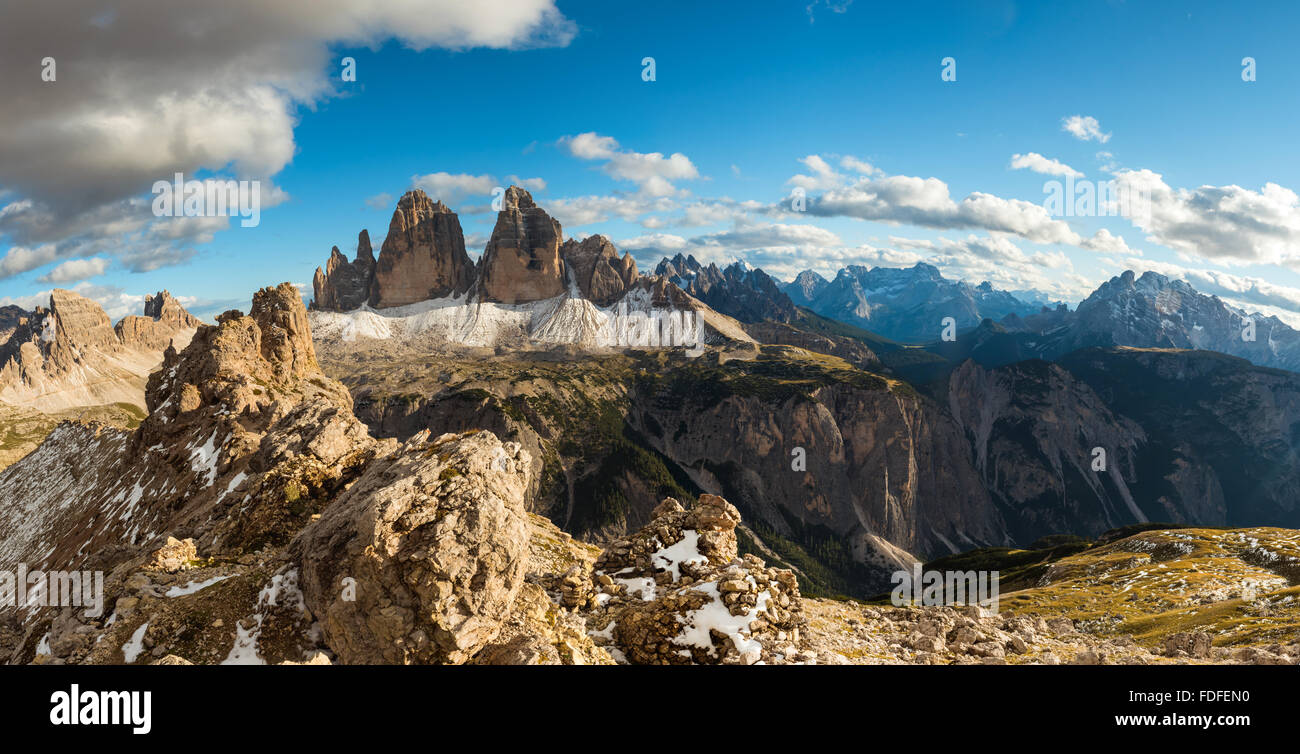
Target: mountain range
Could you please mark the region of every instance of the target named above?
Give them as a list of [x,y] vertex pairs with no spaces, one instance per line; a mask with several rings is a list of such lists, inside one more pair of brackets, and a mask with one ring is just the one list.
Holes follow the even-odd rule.
[[[65,422],[32,454],[0,473],[0,559],[29,564],[40,577],[70,568],[98,568],[103,589],[96,601],[62,608],[27,604],[0,622],[0,658],[11,664],[469,664],[482,665],[743,664],[1208,663],[1293,664],[1300,658],[1291,583],[1300,561],[1297,533],[1276,529],[1116,528],[1094,541],[1078,538],[1025,550],[981,549],[941,562],[947,569],[994,563],[1018,586],[1002,613],[989,616],[978,606],[889,608],[810,596],[804,588],[825,589],[828,565],[862,565],[863,554],[912,563],[879,535],[841,541],[782,508],[793,492],[811,518],[824,509],[852,518],[828,492],[775,485],[769,490],[777,519],[751,519],[724,497],[700,491],[665,497],[602,547],[577,540],[535,511],[551,462],[527,449],[529,438],[507,439],[482,428],[436,434],[427,426],[402,440],[378,437],[355,416],[351,391],[323,371],[298,290],[287,282],[255,293],[249,315],[231,310],[198,331],[182,352],[170,346],[147,384],[148,417],[134,430]],[[865,437],[892,421],[889,410],[908,396],[848,370],[811,392],[816,406],[843,404],[860,444],[851,452],[884,461],[884,497],[879,532],[906,538],[907,517],[922,512],[936,520],[967,515],[942,495],[906,495],[907,485],[929,476],[967,493],[979,487],[927,463],[938,446],[924,431],[911,452],[891,452],[905,433],[877,443]],[[644,407],[673,405],[680,419],[708,414],[723,391],[784,409],[782,420],[817,433],[818,408],[773,393],[793,376],[777,349],[730,378],[702,373],[703,382],[679,383],[680,369],[655,369]],[[621,466],[588,489],[584,506],[593,513],[627,477],[652,480],[657,456],[636,447],[625,423],[622,446],[605,456]],[[746,495],[753,515],[772,515],[754,504],[757,481],[743,465],[755,446],[745,438],[729,458],[705,464],[683,480],[717,481]],[[693,429],[654,430],[662,415],[634,420],[678,456],[703,442],[718,459],[707,418]],[[598,445],[608,419],[572,415],[586,433],[570,432],[563,441]],[[956,530],[981,533],[987,511],[976,511]],[[800,540],[821,545],[805,549],[774,529],[781,517]],[[813,371],[831,366],[802,352],[789,355]],[[930,409],[917,405],[904,409],[918,429]],[[912,477],[890,496],[889,472]],[[1098,606],[1114,619],[1096,625]],[[1174,617],[1151,628],[1154,613]],[[1184,579],[1175,594],[1167,579]]]
[[660,276],[640,275],[630,255],[619,256],[613,244],[603,236],[564,240],[560,224],[539,207],[527,191],[513,185],[505,191],[494,229],[477,264],[469,260],[457,214],[416,188],[400,198],[377,260],[374,256],[366,230],[360,233],[356,258],[350,262],[334,247],[325,268],[317,268],[313,280],[312,325],[317,336],[343,339],[420,337],[433,341],[474,346],[538,344],[594,346],[689,346],[733,340],[751,340],[735,322],[696,300]]
[[[197,322],[165,291],[145,300],[145,313],[111,325],[99,305],[66,291],[54,291],[48,309],[0,311],[5,396],[18,408],[57,411],[121,400],[141,404],[145,415],[128,423],[65,422],[0,477],[0,513],[11,530],[0,552],[53,564],[89,551],[119,565],[118,550],[146,560],[172,537],[234,562],[271,547],[276,571],[218,571],[246,588],[264,578],[301,589],[306,611],[283,615],[241,598],[234,646],[214,633],[194,647],[140,630],[186,657],[240,659],[240,635],[290,636],[294,645],[259,644],[262,658],[296,659],[319,649],[342,661],[449,661],[512,656],[517,648],[458,643],[455,629],[402,626],[408,640],[442,630],[434,646],[396,651],[374,636],[384,628],[328,595],[351,541],[397,534],[353,531],[380,500],[414,516],[403,478],[445,483],[466,476],[465,498],[428,488],[458,505],[504,499],[515,513],[482,520],[492,531],[466,532],[476,553],[487,536],[520,558],[531,535],[604,547],[605,575],[626,574],[624,547],[684,516],[666,498],[734,522],[735,550],[788,570],[804,597],[870,597],[888,588],[890,573],[918,562],[979,552],[1020,552],[1067,538],[1102,538],[1155,526],[1300,527],[1300,509],[1289,492],[1300,483],[1300,374],[1246,360],[1290,362],[1292,330],[1273,320],[1253,322],[1259,340],[1241,339],[1250,317],[1175,280],[1126,272],[1102,286],[1076,309],[1027,304],[1008,292],[946,280],[933,267],[845,269],[831,281],[805,273],[788,285],[741,263],[718,267],[685,255],[663,260],[646,276],[603,235],[571,240],[527,192],[511,187],[481,258],[470,261],[456,214],[417,190],[401,197],[377,258],[363,230],[353,262],[336,250],[315,277],[311,311],[289,284],[257,292],[249,316],[226,311],[213,327]],[[571,626],[579,656],[633,660],[646,605],[631,608],[612,630],[606,612],[585,614],[599,637]],[[100,658],[76,639],[111,629],[28,623],[14,651],[28,658],[46,630],[64,657]],[[553,600],[602,587],[547,570]],[[482,617],[498,629],[520,593],[511,586]],[[373,574],[375,589],[399,589],[395,564]],[[934,337],[948,315],[963,325],[953,342]],[[303,616],[330,623],[324,642]],[[148,625],[184,620],[163,610]],[[560,650],[547,634],[537,656]],[[410,605],[429,595],[402,593]]]
[[945,318],[951,317],[960,331],[976,326],[984,319],[999,319],[1012,314],[1026,315],[1039,311],[1042,302],[1025,302],[1006,292],[994,289],[987,281],[976,286],[944,278],[936,267],[922,262],[910,268],[869,267],[854,265],[841,268],[831,282],[810,270],[801,273],[782,288],[795,305],[806,307],[823,316],[860,327],[891,339],[909,342],[923,342],[939,339]]
[[18,406],[35,406],[44,411],[120,402],[143,407],[145,378],[161,361],[163,351],[170,343],[184,348],[200,323],[166,291],[144,298],[144,315],[128,315],[114,325],[98,304],[69,290],[57,289],[51,292],[48,307],[38,307],[29,312],[13,306],[0,311],[0,403]]

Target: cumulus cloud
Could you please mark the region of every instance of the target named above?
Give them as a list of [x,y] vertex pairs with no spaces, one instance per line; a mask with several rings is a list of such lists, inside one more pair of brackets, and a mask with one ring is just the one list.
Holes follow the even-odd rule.
[[588,132],[561,138],[558,143],[579,159],[603,162],[602,170],[613,179],[634,182],[642,194],[652,197],[665,197],[675,195],[678,191],[673,181],[696,179],[700,176],[697,168],[687,156],[681,153],[674,153],[668,156],[658,152],[644,153],[623,149],[613,137]]
[[1077,244],[1081,239],[1065,222],[1053,218],[1043,206],[1022,200],[1007,199],[976,191],[958,202],[951,197],[946,183],[939,179],[904,176],[889,176],[862,180],[849,187],[831,190],[809,200],[807,212],[816,216],[843,216],[895,224],[905,224],[936,229],[979,229],[1012,234],[1034,242]]
[[1014,154],[1009,165],[1013,169],[1028,169],[1034,172],[1047,175],[1082,177],[1083,173],[1055,159],[1048,158],[1033,151],[1026,154]]
[[[296,2],[265,0],[214,4],[143,0],[106,9],[99,0],[72,0],[62,3],[17,3],[8,9],[0,33],[0,70],[33,70],[35,62],[53,54],[57,80],[45,83],[37,75],[9,77],[0,116],[0,186],[15,197],[0,215],[0,238],[26,250],[52,243],[54,261],[99,253],[89,242],[111,236],[115,224],[144,224],[150,220],[148,205],[134,201],[157,180],[209,171],[268,182],[293,158],[296,111],[333,94],[332,47],[381,44],[393,38],[414,49],[487,47],[510,48],[566,44],[576,29],[549,0],[424,0],[396,4],[377,0],[314,0],[308,13]],[[0,276],[22,266],[22,253],[0,265]]]
[[837,172],[819,155],[813,154],[799,160],[810,169],[811,175],[797,174],[788,180],[788,184],[807,190],[821,190],[839,187],[844,181],[844,177]]
[[869,176],[879,174],[882,172],[870,163],[850,155],[845,155],[840,160],[841,167],[859,174],[863,176]]
[[700,240],[705,244],[721,246],[730,249],[763,248],[781,247],[785,248],[814,247],[829,247],[843,243],[837,234],[817,226],[802,224],[798,225],[774,223],[738,223],[731,230],[702,236]]
[[1141,230],[1148,234],[1148,240],[1193,257],[1237,264],[1263,263],[1282,264],[1300,270],[1300,200],[1295,191],[1270,182],[1257,191],[1237,186],[1202,186],[1195,189],[1175,189],[1166,184],[1160,174],[1145,169],[1122,171],[1116,174],[1115,182],[1134,195],[1150,198],[1150,213],[1137,213],[1131,220]]
[[604,222],[614,217],[629,222],[633,222],[650,212],[667,212],[678,208],[677,202],[667,197],[636,195],[587,196],[550,200],[544,208],[566,228]]
[[507,175],[504,182],[491,175],[452,174],[445,172],[437,172],[424,175],[413,175],[411,181],[413,187],[424,190],[431,198],[451,204],[467,196],[490,196],[496,188],[504,188],[508,185],[517,185],[532,192],[546,190],[546,181],[541,178],[524,178],[514,175]]
[[10,248],[0,260],[0,279],[13,276],[37,268],[54,261],[58,258],[58,250],[54,244],[45,244],[35,248],[16,246]]
[[1084,239],[1080,244],[1081,248],[1104,253],[1141,255],[1140,251],[1130,248],[1123,237],[1112,234],[1109,230],[1102,228],[1097,231],[1092,238]]
[[36,279],[39,283],[56,284],[82,280],[103,274],[109,265],[109,260],[100,257],[71,260],[62,263],[53,268],[50,272]]
[[[809,169],[810,174],[797,174],[788,180],[787,184],[809,191],[838,188],[853,180],[850,176],[838,171],[822,155],[812,154],[798,160]],[[883,172],[869,163],[851,155],[832,155],[826,156],[838,160],[840,167],[862,177],[879,175]]]
[[1083,141],[1096,141],[1102,143],[1109,142],[1112,133],[1101,131],[1099,121],[1091,116],[1073,115],[1062,120],[1062,130],[1069,133],[1076,138]]

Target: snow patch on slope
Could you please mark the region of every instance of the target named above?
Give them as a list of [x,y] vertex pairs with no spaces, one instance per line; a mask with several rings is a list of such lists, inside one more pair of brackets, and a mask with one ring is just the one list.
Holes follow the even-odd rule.
[[609,307],[600,307],[572,291],[567,294],[535,302],[515,305],[473,301],[464,296],[433,299],[405,306],[374,310],[367,306],[345,313],[313,311],[309,314],[314,337],[348,342],[360,339],[402,339],[430,332],[441,340],[471,346],[487,347],[526,340],[542,343],[579,345],[591,347],[693,347],[710,340],[706,325],[717,328],[706,314],[691,309],[654,307],[651,292],[637,288]]

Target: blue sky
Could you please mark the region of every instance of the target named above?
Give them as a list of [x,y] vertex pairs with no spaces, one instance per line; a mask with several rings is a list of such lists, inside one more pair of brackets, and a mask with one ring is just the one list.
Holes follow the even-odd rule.
[[[808,267],[828,275],[843,264],[937,263],[946,275],[1075,302],[1103,280],[1127,268],[1155,269],[1240,305],[1300,323],[1300,173],[1293,132],[1300,115],[1300,54],[1293,41],[1300,10],[1290,3],[814,3],[632,3],[519,0],[509,14],[484,3],[480,13],[431,0],[428,8],[363,15],[327,1],[309,24],[274,2],[235,9],[243,24],[217,32],[201,54],[164,36],[198,34],[193,12],[170,23],[166,3],[148,25],[110,3],[85,1],[78,12],[90,37],[75,36],[43,16],[9,25],[34,42],[4,55],[6,88],[34,109],[0,141],[0,197],[0,301],[31,306],[53,286],[72,287],[103,302],[115,317],[135,310],[141,294],[168,287],[204,315],[245,305],[253,289],[285,280],[307,285],[333,244],[352,255],[359,229],[369,228],[377,251],[398,195],[419,185],[459,210],[471,255],[479,254],[495,215],[487,210],[490,188],[520,178],[572,236],[605,233],[644,267],[679,250],[719,264],[741,258],[785,279]],[[228,176],[260,179],[267,199],[258,227],[152,217],[148,187],[179,169],[189,177]],[[1088,182],[1114,180],[1151,192],[1153,211],[1144,219],[1050,217],[1042,209],[1044,183],[1067,167]],[[57,82],[38,81],[39,48],[61,60]],[[357,81],[339,80],[340,59],[355,57]],[[808,211],[788,211],[794,188],[804,186]],[[120,124],[138,122],[147,135],[133,145]],[[956,81],[940,80],[944,57],[956,60]],[[1256,60],[1256,81],[1242,81],[1242,58]],[[655,58],[655,81],[643,81],[641,60]]]

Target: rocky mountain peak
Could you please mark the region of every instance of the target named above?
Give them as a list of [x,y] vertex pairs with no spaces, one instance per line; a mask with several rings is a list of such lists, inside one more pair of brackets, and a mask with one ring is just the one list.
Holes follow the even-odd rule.
[[575,280],[582,295],[600,306],[606,306],[621,298],[639,277],[636,265],[630,254],[625,254],[620,258],[612,242],[604,235],[591,235],[580,242],[570,239],[561,246],[561,256]]
[[1022,300],[1008,292],[986,286],[974,287],[964,282],[945,278],[935,265],[919,262],[909,268],[851,265],[841,268],[829,283],[811,271],[804,273],[783,288],[796,304],[810,308],[819,315],[863,328],[892,339],[914,342],[923,342],[935,339],[938,333],[935,325],[945,317],[954,317],[959,329],[975,328],[985,317],[999,320],[1012,313],[1024,316],[1035,312],[1039,306]]
[[526,190],[518,186],[512,185],[505,192],[503,199],[503,209],[517,209],[521,211],[526,211],[537,206],[531,194]]
[[144,404],[144,378],[158,362],[169,342],[184,346],[200,323],[166,290],[144,298],[145,316],[129,315],[113,326],[100,304],[67,290],[57,289],[50,294],[49,307],[36,307],[30,314],[25,312],[0,324],[0,402],[18,405],[39,404],[46,410],[117,403]]
[[440,201],[434,202],[421,189],[413,189],[402,196],[394,212],[374,270],[369,299],[370,305],[380,308],[406,305],[430,299],[465,294],[474,282],[474,267],[465,250],[463,232],[457,215]]
[[107,314],[96,302],[64,289],[55,289],[51,292],[49,316],[43,318],[42,341],[55,343],[57,347],[70,347],[78,350],[87,347],[114,349],[118,343]]
[[360,261],[367,260],[373,263],[374,259],[371,240],[367,229],[362,229],[358,236],[357,255],[355,260]]
[[280,380],[294,380],[319,371],[306,312],[299,293],[291,283],[286,282],[274,287],[262,288],[253,295],[250,315],[261,330],[261,354]]
[[828,281],[813,270],[805,270],[797,275],[791,284],[785,288],[796,304],[807,306],[829,285]]
[[560,224],[534,203],[530,193],[517,186],[511,186],[506,192],[502,208],[478,267],[480,300],[509,304],[525,303],[555,297],[565,292],[565,267],[560,251],[562,233]]
[[190,334],[201,324],[199,319],[190,314],[166,289],[154,295],[144,297],[144,316],[127,315],[114,326],[115,335],[123,344],[160,352],[178,337],[187,340]]
[[320,374],[305,308],[297,289],[288,282],[256,291],[248,316],[234,309],[217,317],[218,325],[201,327],[183,352],[170,347],[165,353],[162,368],[150,376],[146,394],[150,416],[144,423],[157,430],[184,416],[187,424],[208,406],[221,416],[255,413],[285,396],[323,395],[333,402],[350,407],[351,402],[345,389]]
[[373,255],[368,231],[363,229],[358,236],[356,259],[350,263],[336,246],[332,248],[330,257],[325,268],[317,268],[313,278],[314,297],[311,308],[323,310],[351,311],[369,302],[373,293],[376,262]]

